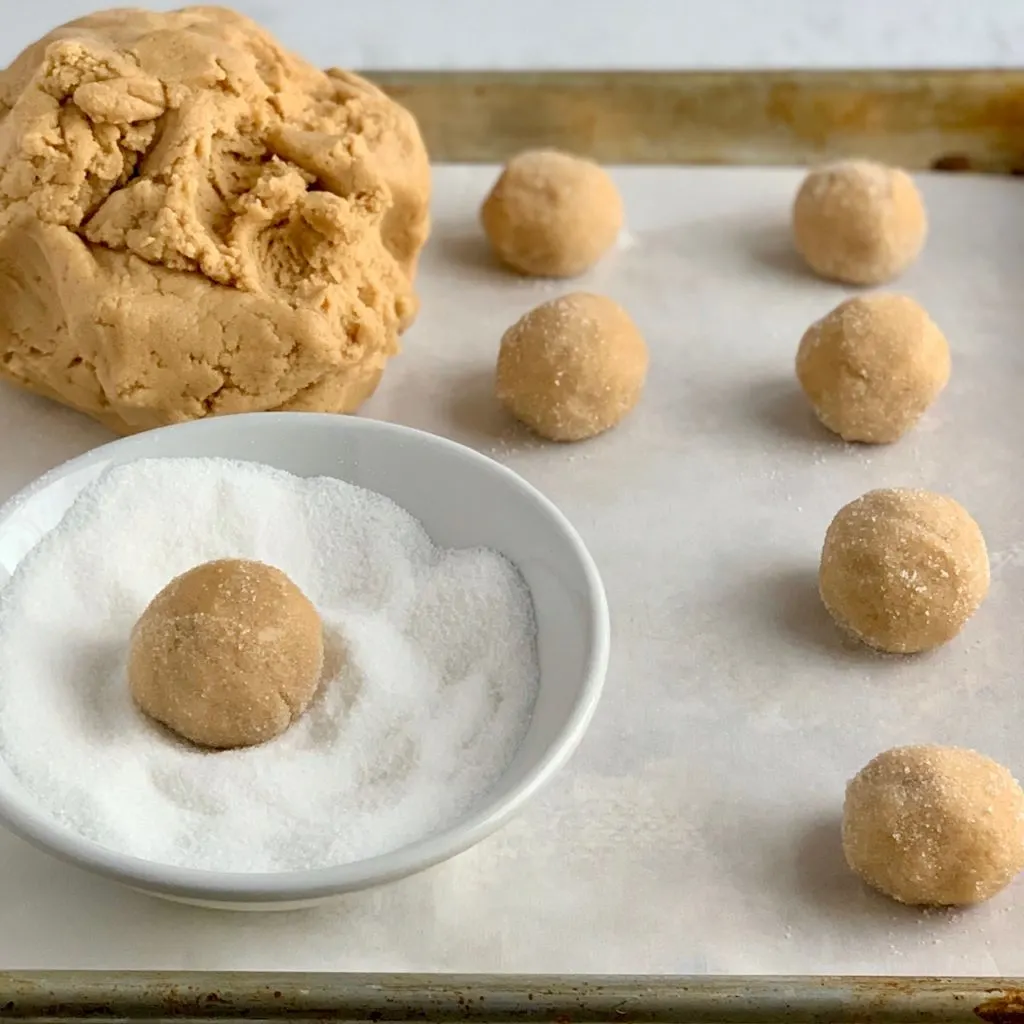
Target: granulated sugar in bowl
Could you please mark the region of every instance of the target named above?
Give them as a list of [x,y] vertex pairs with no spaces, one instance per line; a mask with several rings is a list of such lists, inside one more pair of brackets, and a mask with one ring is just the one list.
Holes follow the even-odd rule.
[[[512,472],[468,448],[407,428],[356,418],[287,413],[222,417],[153,431],[107,445],[48,474],[0,509],[0,822],[50,853],[139,889],[188,902],[240,908],[294,907],[401,877],[458,854],[500,826],[567,760],[586,730],[600,694],[608,655],[608,611],[598,572],[573,528],[549,501]],[[144,717],[131,702],[124,670],[130,629],[148,601],[172,577],[206,560],[225,557],[258,558],[287,572],[320,610],[327,652],[322,684],[313,705],[280,737],[258,747],[212,753],[190,747]]]

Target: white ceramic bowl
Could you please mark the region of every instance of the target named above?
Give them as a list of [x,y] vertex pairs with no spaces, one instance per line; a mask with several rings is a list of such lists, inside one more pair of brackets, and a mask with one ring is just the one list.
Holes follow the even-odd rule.
[[153,457],[221,457],[265,463],[301,476],[329,475],[384,494],[418,517],[437,544],[450,547],[486,546],[501,552],[518,566],[531,591],[535,607],[541,675],[539,694],[528,733],[507,773],[471,813],[445,830],[386,854],[331,868],[271,874],[223,873],[165,866],[109,851],[63,828],[38,809],[0,759],[0,822],[35,845],[71,863],[155,895],[204,905],[246,909],[291,908],[407,876],[462,852],[502,825],[566,762],[582,738],[598,702],[607,665],[609,642],[608,608],[599,573],[576,531],[554,505],[512,471],[468,448],[426,433],[377,421],[329,415],[286,413],[225,416],[148,432],[108,444],[51,471],[0,508],[0,581],[6,578],[26,553],[60,518],[83,486],[112,464]]

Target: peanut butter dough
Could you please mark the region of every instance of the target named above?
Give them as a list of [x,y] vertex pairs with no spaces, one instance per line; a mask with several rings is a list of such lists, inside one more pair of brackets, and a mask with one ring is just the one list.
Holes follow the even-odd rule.
[[576,277],[590,268],[613,246],[621,230],[624,216],[622,199],[612,178],[595,162],[554,150],[531,150],[518,153],[507,164],[481,207],[481,223],[496,255],[504,264],[525,275],[558,278]]
[[826,532],[819,569],[819,594],[832,617],[841,627],[874,649],[897,654],[912,654],[936,648],[954,638],[983,603],[990,585],[990,567],[985,540],[977,523],[959,503],[946,496],[923,490],[897,488],[872,490],[840,509]]
[[796,362],[797,378],[822,424],[847,441],[880,444],[895,442],[912,428],[946,385],[951,371],[948,341],[923,308],[907,296],[879,293],[848,299],[808,328],[800,342]]
[[195,7],[164,14],[133,10],[104,11],[62,26],[25,50],[0,76],[0,376],[89,414],[120,433],[221,413],[270,409],[352,411],[371,394],[417,307],[411,281],[428,229],[429,164],[413,117],[370,84],[344,71],[321,71],[283,49],[251,20],[222,8]]
[[600,295],[578,292],[560,296],[529,311],[505,332],[501,340],[496,373],[496,393],[500,402],[519,420],[541,437],[558,442],[573,442],[588,439],[617,425],[638,403],[645,381],[649,360],[646,342],[628,313],[610,298]]
[[811,169],[800,188],[794,203],[792,215],[795,246],[811,269],[821,277],[854,285],[879,285],[898,277],[916,260],[924,245],[927,233],[927,214],[922,198],[912,178],[902,170],[867,160],[847,160]]
[[132,632],[128,668],[129,688],[140,710],[194,744],[223,750],[266,742],[284,732],[307,707],[318,688],[323,662],[323,637],[320,616],[301,590],[280,570],[256,561],[225,559],[201,564],[172,580],[147,606]]
[[847,786],[841,837],[848,865],[870,885],[902,903],[927,906],[964,906],[986,901],[1008,885],[1024,866],[1024,794],[1009,770],[984,755],[968,749],[925,745],[896,748],[876,756]]

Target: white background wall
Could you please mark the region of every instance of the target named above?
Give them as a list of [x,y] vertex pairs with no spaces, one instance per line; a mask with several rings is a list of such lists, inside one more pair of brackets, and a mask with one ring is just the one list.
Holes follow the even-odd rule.
[[[1024,0],[574,0],[235,0],[233,6],[259,19],[289,45],[319,63],[362,68],[612,68],[1024,66]],[[6,63],[24,44],[58,23],[109,3],[93,0],[1,0],[0,62]],[[186,0],[137,0],[138,5],[164,9],[183,6]]]

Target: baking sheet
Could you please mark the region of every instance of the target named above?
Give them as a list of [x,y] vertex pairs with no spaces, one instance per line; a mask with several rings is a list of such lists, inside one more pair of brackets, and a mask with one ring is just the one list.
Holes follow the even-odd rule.
[[[238,916],[164,904],[64,867],[0,832],[0,964],[7,968],[111,968],[616,973],[835,973],[959,975],[1024,973],[1024,880],[977,911],[927,914],[899,907],[863,889],[843,866],[837,830],[844,781],[877,751],[898,743],[928,741],[974,745],[1023,774],[1020,679],[1024,660],[1024,522],[1019,499],[1024,458],[1024,290],[1024,183],[1008,178],[922,177],[933,226],[925,254],[899,286],[924,304],[948,334],[955,364],[949,389],[913,436],[884,450],[846,447],[816,426],[794,385],[791,360],[803,329],[848,293],[805,275],[788,248],[787,207],[801,175],[788,171],[641,169],[617,171],[629,214],[629,232],[616,253],[581,282],[567,286],[511,278],[490,263],[476,225],[476,209],[494,169],[444,168],[436,172],[435,232],[422,265],[423,312],[366,413],[436,431],[491,453],[541,487],[574,520],[602,569],[613,614],[613,649],[606,696],[578,756],[534,805],[491,840],[425,875],[304,913]],[[814,595],[815,566],[823,532],[836,509],[866,489],[912,484],[952,493],[977,515],[990,544],[994,580],[988,602],[960,639],[932,656],[900,661],[869,654],[840,642]],[[491,398],[491,375],[500,333],[527,308],[574,286],[606,292],[629,307],[652,347],[652,373],[642,404],[622,427],[583,446],[537,444],[504,417]],[[107,439],[105,432],[76,415],[6,388],[0,389],[0,498],[56,463]]]

